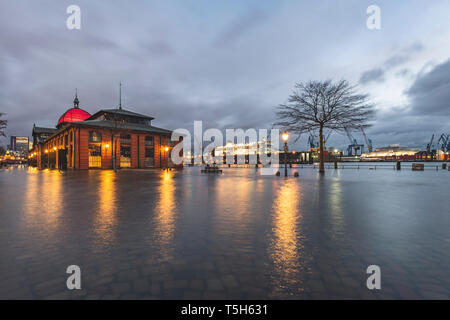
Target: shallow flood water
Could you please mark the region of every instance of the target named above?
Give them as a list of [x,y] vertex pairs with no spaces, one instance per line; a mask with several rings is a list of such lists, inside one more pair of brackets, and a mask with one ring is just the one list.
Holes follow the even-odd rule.
[[[259,170],[247,168],[224,168],[223,175],[201,174],[199,168],[186,168],[180,171],[141,170],[62,172],[37,170],[23,166],[0,170],[0,298],[14,298],[161,299],[288,299],[339,299],[450,298],[450,220],[449,171],[429,170],[414,172],[410,170],[329,169],[322,178],[314,168],[298,168],[299,178],[289,177],[261,176]],[[80,265],[82,290],[69,291],[66,287],[66,268],[70,265]],[[366,286],[368,265],[378,265],[381,269],[381,290],[369,290]]]

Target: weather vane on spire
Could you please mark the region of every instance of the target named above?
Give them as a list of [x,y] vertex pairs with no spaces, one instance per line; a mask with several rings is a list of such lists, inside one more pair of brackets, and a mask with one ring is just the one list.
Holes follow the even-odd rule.
[[76,87],[76,92],[74,102],[74,108],[79,108],[79,101],[77,95],[77,89]]

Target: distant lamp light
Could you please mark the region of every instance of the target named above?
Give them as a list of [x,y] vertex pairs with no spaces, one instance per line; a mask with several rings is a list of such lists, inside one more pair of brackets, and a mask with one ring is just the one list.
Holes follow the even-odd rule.
[[109,144],[106,144],[105,147],[108,148],[109,148]]
[[165,148],[166,153],[169,149],[168,147],[165,147]]
[[55,147],[52,149],[55,151],[58,149]]
[[288,140],[289,136],[290,135],[286,132],[283,132],[282,137],[283,141],[287,142],[286,141]]
[[45,153],[48,153],[48,150],[46,148]]

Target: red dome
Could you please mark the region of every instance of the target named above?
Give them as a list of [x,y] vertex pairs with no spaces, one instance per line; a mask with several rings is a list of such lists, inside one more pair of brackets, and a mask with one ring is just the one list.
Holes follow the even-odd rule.
[[90,117],[91,115],[87,112],[79,108],[72,108],[68,110],[60,117],[60,118],[58,122],[58,126],[64,123],[68,123],[75,122],[83,121]]

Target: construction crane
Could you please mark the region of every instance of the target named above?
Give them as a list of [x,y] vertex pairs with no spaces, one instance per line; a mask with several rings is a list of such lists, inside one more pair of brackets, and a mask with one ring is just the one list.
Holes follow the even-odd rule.
[[308,138],[308,144],[311,149],[315,149],[319,147],[318,143],[316,141],[314,136],[310,133],[310,136]]
[[359,144],[356,139],[352,136],[348,128],[344,128],[348,138],[350,142],[347,149],[348,156],[357,156],[358,154],[358,149],[362,154],[364,151],[364,146],[363,144]]
[[450,151],[450,136],[449,134],[445,134],[443,133],[440,137],[437,143],[438,146],[441,145],[441,149],[443,152],[447,152]]
[[427,144],[426,151],[429,153],[431,153],[431,151],[435,135],[433,134],[431,139],[429,143]]
[[[317,138],[311,132],[308,138],[308,144],[311,149],[318,149],[320,146],[320,144]],[[325,145],[332,132],[332,130],[330,130],[324,139],[324,149],[326,149]]]
[[368,148],[368,151],[371,152],[373,151],[372,140],[367,138],[366,134],[363,127],[361,126],[360,128],[362,132],[365,142]]

